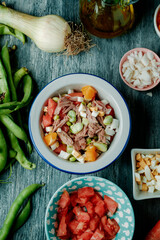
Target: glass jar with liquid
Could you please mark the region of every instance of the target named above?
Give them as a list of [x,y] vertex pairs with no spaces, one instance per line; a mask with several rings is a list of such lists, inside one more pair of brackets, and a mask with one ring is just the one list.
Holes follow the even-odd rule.
[[112,38],[118,36],[122,34],[131,28],[133,25],[135,17],[134,13],[134,9],[132,4],[138,1],[139,0],[130,1],[132,0],[80,0],[80,17],[82,22],[84,26],[88,31],[89,32],[94,35],[103,38]]

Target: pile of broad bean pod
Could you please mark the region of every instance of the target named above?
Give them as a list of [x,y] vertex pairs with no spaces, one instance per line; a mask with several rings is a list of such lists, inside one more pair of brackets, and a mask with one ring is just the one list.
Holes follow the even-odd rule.
[[[28,71],[24,66],[12,75],[12,72],[10,60],[9,49],[6,44],[2,49],[0,53],[0,173],[6,169],[16,160],[25,168],[31,170],[37,166],[29,161],[28,161],[23,150],[21,146],[21,141],[25,143],[30,154],[32,151],[32,147],[23,126],[22,123],[20,111],[19,109],[26,106],[30,102],[31,98],[32,90],[33,86],[31,77],[29,76]],[[23,96],[20,100],[19,97],[23,91]]]
[[[31,99],[32,90],[33,86],[31,77],[29,76],[27,68],[23,67],[17,71],[12,75],[12,72],[10,60],[9,49],[6,44],[2,49],[0,53],[0,173],[2,173],[17,160],[23,167],[30,170],[34,169],[36,165],[28,161],[23,150],[22,151],[21,142],[24,142],[26,145],[29,153],[33,152],[32,151],[32,147],[29,140],[27,135],[24,129],[24,124],[22,124],[20,109],[28,105]],[[32,184],[24,189],[17,197],[14,202],[13,202],[0,231],[0,240],[4,240],[8,239],[13,235],[16,230],[23,226],[28,219],[32,211],[31,206],[31,197],[39,188],[44,186],[44,184]],[[7,26],[0,24],[0,35],[10,34],[22,41],[25,44],[25,39],[24,35],[20,32]],[[23,95],[20,100],[19,97],[23,91]],[[0,180],[0,183],[3,183],[3,180]]]

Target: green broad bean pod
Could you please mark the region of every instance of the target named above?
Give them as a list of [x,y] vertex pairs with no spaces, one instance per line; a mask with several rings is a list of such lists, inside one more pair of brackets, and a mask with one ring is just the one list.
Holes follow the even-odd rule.
[[29,161],[28,160],[25,156],[25,155],[20,146],[18,140],[15,136],[11,131],[7,130],[8,134],[8,135],[12,149],[16,152],[17,152],[17,156],[16,154],[15,158],[21,165],[23,167],[29,170],[31,170],[37,167],[36,166],[34,163],[32,163]]
[[[26,74],[28,74],[28,69],[24,67],[22,67],[22,68],[15,72],[14,77],[13,75],[13,80],[15,88],[17,89],[18,86],[20,81],[21,81]],[[17,117],[18,123],[19,123],[22,128],[23,126],[21,117],[20,110],[17,110]]]
[[9,152],[9,158],[11,159],[15,158],[17,153],[12,149],[10,149]]
[[32,77],[31,79],[30,74],[29,76],[28,74],[24,76],[23,79],[23,87],[24,95],[22,101],[21,100],[22,106],[24,103],[24,106],[30,102],[31,98],[32,90],[33,90],[33,86]]
[[7,161],[7,146],[6,141],[3,134],[1,128],[0,130],[0,172],[3,172],[1,171],[5,168]]
[[23,141],[27,144],[28,149],[30,153],[32,152],[32,148],[29,142],[28,136],[27,135],[24,130],[15,123],[10,116],[6,115],[0,115],[0,120],[5,127],[12,132],[15,136]]
[[11,232],[12,228],[17,217],[17,215],[25,200],[32,195],[35,191],[39,189],[39,188],[44,186],[44,184],[33,184],[27,187],[20,193],[11,206],[7,216],[4,222],[3,226],[0,230],[0,239],[2,240],[6,240]]
[[[2,99],[2,103],[0,103],[0,120],[2,124],[6,127],[11,145],[12,151],[9,151],[8,160],[3,167],[4,171],[11,166],[16,159],[24,168],[31,170],[36,167],[36,165],[28,161],[24,153],[19,144],[18,138],[26,143],[30,154],[32,151],[32,146],[29,140],[27,135],[24,130],[23,127],[20,114],[19,109],[27,105],[30,101],[32,97],[32,87],[33,89],[32,78],[28,75],[28,71],[26,68],[22,68],[17,71],[13,78],[12,75],[10,60],[9,51],[7,44],[2,48],[0,62],[0,94],[4,94],[4,98]],[[22,93],[24,93],[22,98],[20,101],[17,97],[18,95],[18,91],[17,87],[21,80],[22,84]],[[14,122],[14,118],[15,116],[18,121],[19,126]],[[12,116],[10,114],[16,110],[16,115]],[[2,30],[2,26],[0,23],[0,31]]]
[[27,73],[28,75],[28,69],[24,67],[22,67],[22,68],[16,71],[13,77],[14,84],[16,89],[17,89],[19,83],[23,78]]
[[33,86],[32,79],[29,75],[25,75],[23,78],[23,89],[24,95],[21,101],[17,101],[9,102],[1,104],[0,105],[0,115],[9,114],[27,105],[31,101],[32,97],[32,92]]
[[0,35],[11,35],[15,37],[20,40],[24,45],[25,43],[25,38],[24,34],[17,30],[3,24],[0,24]]
[[5,97],[3,101],[5,103],[10,101],[10,93],[7,80],[7,75],[4,67],[0,58],[0,93],[5,93]]
[[9,50],[7,44],[5,44],[2,49],[1,52],[1,58],[3,63],[8,77],[8,81],[10,89],[11,97],[12,97],[12,101],[13,101],[17,100],[17,96],[15,87],[13,81],[11,67],[10,61]]
[[23,129],[18,126],[11,118],[10,116],[6,115],[0,115],[0,120],[6,128],[10,130],[16,137],[22,140],[26,143],[28,142],[28,138],[26,134]]
[[25,224],[29,217],[31,213],[31,200],[30,198],[22,210],[17,217],[13,226],[13,230],[11,231],[15,232]]

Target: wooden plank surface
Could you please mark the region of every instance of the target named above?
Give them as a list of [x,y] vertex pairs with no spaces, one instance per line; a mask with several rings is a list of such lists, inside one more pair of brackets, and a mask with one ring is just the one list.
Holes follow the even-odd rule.
[[[92,175],[99,176],[108,179],[121,187],[129,197],[133,206],[135,214],[136,224],[134,239],[137,240],[143,239],[148,230],[159,220],[160,211],[159,204],[159,199],[139,201],[133,200],[131,162],[130,152],[132,147],[147,148],[156,148],[160,147],[160,130],[159,126],[160,112],[159,104],[160,102],[160,85],[152,90],[153,97],[149,97],[145,92],[141,92],[135,91],[127,87],[122,81],[120,77],[118,68],[120,59],[126,51],[136,47],[145,47],[151,49],[160,55],[160,40],[154,31],[153,20],[154,11],[160,0],[141,0],[136,6],[136,25],[129,33],[114,39],[103,39],[92,37],[93,41],[97,46],[92,49],[87,53],[83,53],[77,56],[67,58],[66,56],[45,53],[39,50],[31,40],[27,38],[27,43],[23,46],[19,41],[12,37],[1,37],[0,43],[1,47],[7,39],[10,45],[16,44],[19,47],[15,54],[14,68],[25,66],[29,69],[35,82],[35,88],[34,93],[35,95],[49,82],[53,79],[62,75],[81,72],[94,74],[106,79],[116,87],[125,98],[130,110],[132,119],[132,130],[130,140],[125,151],[115,162],[105,169]],[[37,164],[37,168],[34,171],[24,170],[17,162],[14,166],[10,184],[0,185],[0,226],[1,226],[13,201],[22,189],[33,183],[45,182],[46,186],[35,194],[32,199],[33,211],[30,218],[27,222],[13,237],[14,240],[40,240],[45,239],[44,220],[46,208],[49,201],[54,192],[65,182],[78,176],[61,172],[53,168],[43,161],[34,150],[30,158],[30,160]],[[57,1],[49,0],[7,0],[6,4],[17,10],[25,12],[36,16],[40,16],[48,14],[58,14],[70,21],[79,22],[79,5],[78,0],[61,0]],[[2,178],[7,178],[9,171]]]

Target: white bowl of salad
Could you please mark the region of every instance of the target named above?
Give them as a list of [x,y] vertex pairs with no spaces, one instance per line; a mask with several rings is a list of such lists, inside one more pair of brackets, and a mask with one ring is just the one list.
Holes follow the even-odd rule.
[[125,148],[129,140],[131,123],[129,111],[125,101],[118,91],[109,83],[105,80],[96,76],[88,74],[69,74],[55,79],[42,89],[36,98],[31,108],[29,118],[29,130],[31,139],[35,148],[42,159],[43,159],[52,166],[62,171],[77,174],[85,174],[98,171],[109,165],[121,155]]

